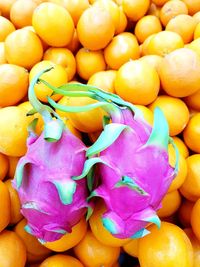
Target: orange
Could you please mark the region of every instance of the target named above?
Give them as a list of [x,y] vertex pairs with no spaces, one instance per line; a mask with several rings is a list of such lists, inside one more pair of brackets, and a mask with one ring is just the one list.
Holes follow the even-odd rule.
[[10,19],[15,26],[17,28],[21,28],[27,26],[32,25],[32,15],[34,11],[37,6],[37,3],[33,0],[18,0],[11,6],[10,15]]
[[8,172],[9,167],[9,163],[8,158],[7,156],[1,153],[0,154],[0,167],[1,165],[0,172],[0,180],[3,180],[6,176]]
[[200,145],[199,141],[200,135],[200,114],[199,112],[195,114],[190,118],[189,122],[186,127],[183,133],[184,141],[188,147],[188,148],[197,153],[200,153]]
[[171,1],[167,1],[163,6],[160,11],[160,19],[164,27],[165,26],[166,26],[169,21],[174,17],[180,14],[188,14],[188,10],[187,6],[183,1],[179,0],[175,0]]
[[2,16],[0,16],[0,29],[1,27],[0,36],[0,40],[1,42],[4,41],[9,34],[15,31],[15,27],[12,23],[12,22]]
[[183,97],[188,96],[196,92],[200,89],[200,74],[199,76],[200,68],[200,57],[193,51],[187,48],[181,48],[174,51],[169,54],[165,57],[160,65],[158,70],[161,82],[162,87],[166,92],[168,94],[175,97]]
[[150,124],[152,126],[153,124],[154,116],[152,111],[147,107],[143,105],[135,105],[142,113],[143,116],[146,122]]
[[[38,63],[31,69],[29,77],[30,82],[32,81],[36,74],[37,74],[41,71],[49,67],[54,67],[51,70],[43,74],[40,78],[44,80],[53,86],[58,87],[62,85],[67,83],[68,79],[67,75],[67,71],[63,66],[59,65],[47,60],[43,60]],[[40,83],[35,85],[35,92],[38,99],[44,102],[47,102],[47,96],[51,96],[52,92],[52,90],[48,87],[42,83]],[[61,98],[61,96],[57,94],[56,94],[52,96],[52,99],[57,100]]]
[[27,94],[29,83],[29,76],[28,72],[25,68],[12,64],[1,64],[0,67],[0,74],[1,78],[0,85],[0,107],[4,107],[16,104],[18,102]]
[[11,207],[10,208],[10,220],[9,224],[12,225],[18,223],[23,217],[21,213],[20,212],[21,206],[19,198],[17,191],[13,188],[12,184],[12,180],[10,179],[9,179],[5,181],[5,184],[9,192],[10,198]]
[[187,6],[188,10],[190,15],[194,15],[196,12],[200,11],[200,4],[199,0],[182,0]]
[[40,61],[43,55],[43,49],[42,44],[38,36],[33,32],[29,30],[24,29],[20,29],[15,31],[8,35],[5,41],[5,53],[8,63],[15,64],[28,69],[28,70],[32,68],[33,65]]
[[10,12],[10,11],[12,4],[16,2],[16,0],[5,0],[7,1],[3,0],[0,0],[0,8],[2,16],[9,18]]
[[159,66],[160,62],[161,64],[162,58],[162,57],[158,55],[148,55],[140,57],[139,61],[140,60],[141,60],[149,64],[157,70]]
[[122,247],[125,252],[133,257],[138,257],[138,243],[139,239],[134,239],[132,240],[126,244]]
[[8,157],[9,161],[9,164],[8,177],[12,178],[10,179],[14,178],[14,176],[17,164],[20,158],[18,157],[14,157],[10,156]]
[[199,56],[200,58],[200,38],[198,38],[192,41],[192,42],[187,45],[187,49],[188,48],[196,52]]
[[108,11],[112,18],[114,26],[115,26],[115,33],[118,28],[119,24],[120,14],[119,6],[112,0],[98,0],[92,5],[94,6],[102,8]]
[[191,242],[193,249],[193,258],[194,260],[193,267],[199,267],[200,265],[200,242],[195,236],[191,228],[188,228],[184,229],[185,232],[189,238]]
[[4,42],[0,42],[0,64],[4,64],[7,63],[6,57],[5,54],[5,47]]
[[180,154],[185,158],[187,158],[189,155],[189,150],[186,145],[183,141],[183,140],[176,136],[175,136],[173,137],[172,137],[174,142],[177,147]]
[[161,205],[162,205],[160,209],[157,212],[158,216],[162,218],[165,217],[171,216],[172,215],[177,211],[181,204],[181,196],[177,189],[173,191],[168,193],[167,193],[162,200]]
[[56,241],[51,242],[47,242],[43,245],[47,248],[57,252],[62,252],[67,250],[73,247],[79,243],[84,237],[86,233],[87,229],[87,224],[84,218],[83,218],[72,228],[72,232],[71,233],[67,233],[58,240]]
[[145,15],[150,5],[150,1],[148,0],[123,0],[122,5],[124,11],[126,15],[129,19],[133,21],[137,21]]
[[17,234],[12,231],[4,230],[0,235],[0,258],[1,266],[4,267],[10,266],[15,267],[24,267],[26,262],[26,249],[23,242],[18,236]]
[[[178,163],[178,172],[176,176],[174,178],[168,190],[168,192],[171,192],[175,190],[179,189],[184,182],[186,178],[187,174],[187,166],[186,159],[182,156],[184,155],[179,154]],[[170,165],[174,167],[175,166],[176,158],[175,151],[171,144],[170,144],[168,148],[169,157],[169,161]]]
[[[103,109],[99,108],[95,108],[95,109],[89,111],[83,112],[66,112],[65,114],[61,113],[63,117],[67,117],[73,126],[80,131],[83,132],[89,133],[102,130],[103,126],[103,117],[107,114]],[[96,103],[96,101],[90,98],[86,97],[69,97],[65,96],[64,98],[63,96],[61,103],[59,102],[61,104],[65,106],[83,106]]]
[[200,11],[196,12],[193,16],[193,17],[196,21],[198,24],[200,21]]
[[97,50],[105,48],[111,40],[114,35],[115,30],[115,26],[114,25],[113,20],[110,14],[106,9],[96,6],[92,6],[84,11],[79,20],[77,26],[77,33],[80,43],[86,48],[92,50]]
[[114,93],[114,83],[117,73],[117,71],[113,70],[107,70],[105,71],[101,71],[94,74],[89,78],[88,83],[90,85],[96,86],[97,87],[105,91],[109,92]]
[[147,15],[143,17],[136,23],[135,30],[134,32],[139,42],[142,43],[144,42],[146,38],[155,33],[161,32],[162,30],[162,26],[160,22],[159,18],[153,15]]
[[75,254],[84,265],[86,267],[97,267],[102,266],[109,267],[113,265],[117,260],[120,254],[120,248],[118,247],[113,247],[107,246],[103,244],[98,241],[90,230],[88,230],[86,234],[82,240],[74,247],[74,252]]
[[200,198],[200,181],[199,177],[200,165],[200,154],[193,154],[186,159],[187,165],[188,170],[186,178],[180,189],[181,192],[184,196],[184,192],[185,192],[194,197]]
[[183,200],[180,207],[178,211],[178,217],[181,224],[182,225],[185,227],[189,227],[190,225],[191,216],[193,205],[194,207],[195,202],[190,201],[185,199],[186,200]]
[[66,49],[67,48],[74,54],[80,49],[81,45],[78,38],[77,33],[77,32],[75,29],[71,42],[67,45]]
[[118,247],[122,246],[131,240],[129,239],[120,239],[113,236],[103,225],[101,218],[103,214],[106,210],[105,206],[102,201],[99,201],[95,206],[95,208],[89,220],[90,227],[92,232],[97,240],[103,244],[107,246],[114,247]]
[[68,81],[72,80],[76,72],[76,63],[75,58],[73,54],[69,49],[65,48],[53,48],[51,47],[45,51],[43,58],[43,60],[48,60],[54,62],[54,63],[62,66],[66,69],[68,78]]
[[131,59],[138,59],[140,54],[138,42],[135,36],[131,33],[127,32],[123,32],[114,37],[107,47],[105,48],[104,52],[105,60],[107,64],[111,69],[118,70],[123,64],[127,62]]
[[191,243],[189,239],[183,230],[177,226],[171,223],[166,222],[162,222],[159,230],[156,225],[151,225],[148,229],[151,233],[147,235],[139,240],[139,252],[138,256],[141,267],[145,266],[146,267],[175,267],[179,266],[184,267],[193,267],[193,252]]
[[189,111],[185,103],[180,99],[165,95],[160,95],[162,96],[158,96],[156,100],[150,105],[150,108],[153,112],[156,107],[159,107],[163,112],[167,120],[169,127],[169,132],[171,136],[177,135],[177,134],[181,133],[187,124],[189,120]]
[[[26,219],[22,219],[15,227],[14,230],[15,232],[20,238],[24,243],[26,248],[27,252],[37,256],[48,256],[51,252],[48,248],[44,247],[34,236],[26,232],[24,228],[25,227],[27,223]],[[29,258],[28,259],[29,261]]]
[[[36,118],[38,119],[35,129],[36,134],[40,135],[43,129],[44,124],[42,116],[38,113],[33,114],[35,115],[29,115],[28,117],[30,122],[34,121],[32,120]],[[33,108],[30,102],[28,101],[24,101],[26,102],[23,102],[19,105],[17,106],[22,110],[23,110],[25,117],[27,113],[33,109]]]
[[[0,193],[1,197],[0,208],[0,232],[5,229],[5,227],[9,224],[10,220],[10,211],[11,207],[10,198],[9,192],[4,182],[0,181]],[[1,255],[0,258],[1,260]],[[1,241],[0,242],[1,245]],[[1,240],[1,237],[0,239]]]
[[64,7],[68,11],[72,18],[75,25],[76,26],[79,19],[83,12],[88,8],[89,8],[89,1],[87,0],[48,0],[48,2],[55,3]]
[[199,213],[200,215],[200,199],[198,199],[194,205],[192,210],[191,217],[191,223],[192,229],[194,233],[200,242],[200,227],[199,229],[200,218]]
[[184,98],[184,100],[187,105],[188,106],[192,109],[194,109],[198,111],[200,111],[200,90],[197,91],[197,92]]
[[147,63],[140,60],[131,61],[126,63],[120,67],[117,73],[115,84],[115,90],[117,94],[125,100],[135,104],[147,105],[153,102],[156,98],[158,94],[160,86],[160,81],[157,73],[155,69]]
[[87,80],[95,73],[99,71],[102,71],[106,69],[106,65],[102,51],[89,51],[89,50],[85,48],[81,48],[77,53],[75,59],[76,57],[77,71],[78,75],[85,80]]
[[171,19],[166,26],[165,30],[178,33],[182,38],[185,44],[190,43],[193,39],[193,37],[196,25],[197,24],[194,18],[191,16],[184,14],[180,14]]
[[157,17],[158,19],[160,15],[160,10],[161,8],[152,1],[152,3],[151,3],[147,12],[147,15],[153,15]]
[[66,119],[68,118],[63,118],[62,116],[62,119],[66,126],[69,130],[70,132],[74,134],[74,135],[80,139],[82,139],[82,136],[80,132],[74,127],[70,121],[71,120]]
[[1,152],[9,156],[21,156],[25,154],[27,149],[26,144],[26,140],[28,136],[28,132],[27,129],[29,122],[29,120],[25,115],[24,113],[19,107],[13,106],[9,107],[5,107],[0,109],[0,137],[1,135],[0,142],[0,152]]
[[32,24],[36,32],[41,38],[44,42],[45,41],[48,45],[58,47],[63,47],[69,44],[73,37],[74,31],[74,24],[71,16],[67,10],[63,7],[53,3],[41,3],[35,10],[33,14],[32,20]]
[[180,35],[174,32],[168,31],[161,31],[156,34],[150,39],[148,44],[147,45],[147,54],[150,54],[164,56],[177,49],[180,48],[184,47],[184,43],[183,40]]
[[194,33],[194,39],[196,39],[200,37],[200,22],[199,22],[196,27]]
[[148,50],[149,44],[151,39],[155,37],[153,36],[156,36],[156,32],[155,34],[153,34],[146,38],[143,44],[140,45],[140,54],[141,56],[148,55],[149,54]]
[[127,18],[122,8],[122,6],[119,6],[119,22],[117,28],[115,30],[115,34],[118,34],[124,32],[127,26],[128,22]]
[[43,267],[63,267],[67,266],[74,267],[84,267],[84,265],[77,259],[73,257],[68,255],[58,254],[56,255],[54,255],[47,258],[38,266]]
[[153,3],[158,6],[162,6],[169,0],[152,0],[152,4]]

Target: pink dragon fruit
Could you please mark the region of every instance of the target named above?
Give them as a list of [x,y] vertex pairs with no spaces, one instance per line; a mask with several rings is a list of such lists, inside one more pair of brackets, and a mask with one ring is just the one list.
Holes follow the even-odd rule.
[[62,237],[63,234],[71,232],[72,227],[82,218],[86,212],[88,205],[87,201],[88,193],[87,182],[85,178],[75,181],[70,177],[82,174],[86,157],[86,147],[83,142],[67,130],[60,119],[51,118],[51,113],[57,116],[51,108],[43,105],[38,101],[34,94],[34,86],[43,71],[36,76],[29,89],[29,98],[34,108],[42,114],[45,122],[44,132],[38,137],[32,131],[27,141],[28,150],[25,156],[21,158],[17,166],[14,182],[13,183],[18,192],[22,207],[21,211],[28,223],[25,229],[31,234],[37,237],[40,242],[54,241]]
[[[95,177],[98,177],[97,185],[95,185],[96,178],[89,176],[90,188],[96,187],[92,192],[89,198],[96,197],[102,198],[106,204],[107,210],[103,215],[102,220],[103,224],[115,237],[122,238],[137,238],[145,235],[149,232],[145,228],[149,222],[155,223],[159,228],[160,222],[156,212],[161,206],[161,202],[177,172],[178,153],[175,146],[177,158],[176,166],[173,168],[169,165],[168,154],[168,144],[172,142],[169,136],[168,125],[164,116],[160,109],[155,109],[153,128],[146,123],[139,110],[131,104],[124,101],[117,96],[103,92],[97,88],[77,85],[76,89],[87,91],[94,98],[102,102],[98,106],[106,107],[106,111],[110,113],[112,122],[105,125],[104,130],[94,144],[88,149],[86,154],[89,158],[81,175],[73,178],[78,180],[85,176],[90,170],[93,165],[97,164],[95,170]],[[70,111],[68,107],[64,107],[56,104],[53,100],[49,99],[49,103],[53,106],[64,111]],[[75,89],[75,85],[65,86],[71,95]],[[53,89],[58,93],[69,94],[63,90]]]

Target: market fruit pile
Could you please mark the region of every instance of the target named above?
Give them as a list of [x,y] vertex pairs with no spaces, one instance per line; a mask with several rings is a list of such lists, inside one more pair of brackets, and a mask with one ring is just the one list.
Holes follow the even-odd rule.
[[95,267],[139,266],[144,267],[200,267],[200,141],[200,0],[45,0],[0,0],[0,212],[0,267],[44,267],[48,266]]

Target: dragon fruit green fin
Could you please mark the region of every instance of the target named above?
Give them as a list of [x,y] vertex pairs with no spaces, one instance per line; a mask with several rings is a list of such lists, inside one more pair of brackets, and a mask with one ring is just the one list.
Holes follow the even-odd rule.
[[134,180],[127,176],[122,176],[122,180],[116,183],[115,186],[116,187],[121,187],[126,186],[138,192],[139,194],[144,195],[148,195],[148,193],[143,190]]
[[150,136],[146,144],[144,145],[147,146],[151,145],[156,146],[162,148],[165,150],[169,149],[168,148],[169,138],[169,129],[168,124],[164,115],[160,108],[156,107],[154,111],[154,119],[153,128]]
[[67,180],[66,182],[58,181],[53,181],[53,183],[56,187],[61,201],[64,205],[71,204],[73,200],[73,194],[75,193],[76,189],[76,182],[75,182],[72,180]]
[[90,157],[104,150],[112,144],[114,143],[121,133],[125,130],[131,130],[131,128],[129,126],[121,124],[116,123],[112,123],[106,125],[103,131],[95,143],[87,150],[86,154],[89,158]]
[[131,235],[131,239],[136,239],[141,238],[145,236],[151,232],[147,230],[148,229],[142,228],[142,229],[138,231],[132,236]]

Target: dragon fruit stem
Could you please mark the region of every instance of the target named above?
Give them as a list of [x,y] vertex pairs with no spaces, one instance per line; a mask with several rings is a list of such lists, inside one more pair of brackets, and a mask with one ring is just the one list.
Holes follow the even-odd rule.
[[[56,114],[52,108],[48,106],[41,103],[37,98],[35,94],[34,87],[38,82],[41,75],[48,71],[49,71],[53,68],[49,68],[41,71],[34,77],[30,84],[28,92],[28,97],[30,102],[33,107],[34,111],[37,112],[41,114],[44,121],[44,139],[50,142],[54,142],[60,139],[61,137],[64,126],[64,124],[57,114]],[[51,114],[53,114],[57,119],[55,120],[54,121]]]

